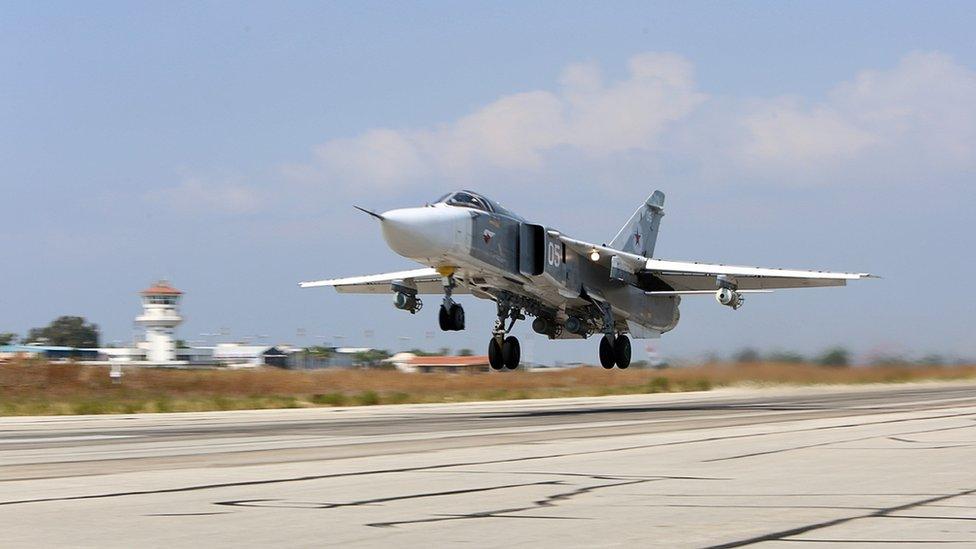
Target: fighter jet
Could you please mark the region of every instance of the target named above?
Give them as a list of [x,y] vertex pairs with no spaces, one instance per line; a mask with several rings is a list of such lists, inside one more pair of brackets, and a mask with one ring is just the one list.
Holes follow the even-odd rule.
[[394,252],[426,266],[420,269],[357,277],[301,282],[303,288],[330,286],[342,293],[393,293],[395,308],[415,314],[424,306],[420,295],[442,295],[438,321],[442,331],[464,330],[465,312],[454,296],[462,293],[496,302],[497,316],[488,345],[489,364],[494,370],[516,369],[520,362],[520,343],[510,332],[517,321],[533,317],[532,330],[551,339],[584,339],[600,333],[599,358],[602,367],[626,369],[631,363],[631,336],[638,339],[657,338],[677,326],[682,295],[713,295],[718,303],[734,310],[743,306],[745,294],[770,292],[775,289],[834,286],[845,286],[848,280],[870,278],[871,274],[744,267],[654,258],[654,249],[664,211],[665,193],[653,192],[607,245],[576,240],[551,227],[530,222],[480,193],[464,190],[446,194],[432,204],[378,213],[355,206],[379,221],[384,239]]

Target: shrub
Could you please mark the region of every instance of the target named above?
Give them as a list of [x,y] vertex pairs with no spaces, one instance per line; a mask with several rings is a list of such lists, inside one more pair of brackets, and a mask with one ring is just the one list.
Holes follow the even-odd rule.
[[734,361],[742,363],[750,363],[759,362],[761,359],[759,352],[755,349],[751,348],[744,348],[736,353],[733,357]]
[[75,404],[73,408],[73,414],[85,415],[102,414],[110,413],[109,407],[102,401],[98,400],[85,400]]
[[790,363],[797,364],[805,362],[805,358],[801,354],[790,351],[778,351],[770,353],[767,357],[768,361],[776,363]]
[[332,393],[316,394],[311,397],[311,402],[318,405],[341,406],[345,404],[347,399],[343,393],[333,392]]
[[385,401],[392,404],[400,404],[408,402],[410,399],[410,394],[403,392],[395,392],[391,394],[386,396]]
[[835,347],[824,352],[817,360],[819,364],[827,366],[840,367],[848,366],[850,362],[850,354],[846,349],[839,347]]
[[648,384],[648,392],[653,393],[670,392],[670,382],[668,378],[662,377],[654,377]]
[[378,394],[375,391],[369,390],[360,393],[355,396],[355,401],[357,405],[367,406],[370,405],[375,405],[380,403],[380,399]]

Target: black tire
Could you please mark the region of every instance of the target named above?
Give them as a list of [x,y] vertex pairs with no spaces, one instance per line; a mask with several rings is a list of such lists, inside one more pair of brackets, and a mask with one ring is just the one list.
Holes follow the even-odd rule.
[[498,343],[498,338],[492,337],[489,342],[488,351],[489,364],[492,369],[498,371],[503,370],[505,367],[502,350],[502,346]]
[[465,314],[461,305],[457,304],[453,304],[450,309],[449,314],[450,314],[451,328],[455,331],[460,331],[465,329]]
[[632,353],[632,349],[630,339],[625,335],[619,335],[614,342],[614,355],[617,366],[621,369],[625,369],[630,365]]
[[606,369],[612,369],[615,364],[615,356],[613,343],[611,341],[610,337],[605,335],[601,340],[599,350],[600,364]]
[[449,331],[452,329],[451,324],[451,319],[447,308],[442,304],[439,311],[439,326],[442,331]]
[[520,360],[520,344],[518,340],[515,336],[507,336],[502,345],[502,354],[504,365],[510,370],[514,370],[519,366]]

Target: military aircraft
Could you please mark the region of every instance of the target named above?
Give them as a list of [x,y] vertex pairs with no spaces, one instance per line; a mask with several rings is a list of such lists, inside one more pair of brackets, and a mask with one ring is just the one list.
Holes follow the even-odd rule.
[[608,244],[596,244],[574,239],[551,227],[530,222],[483,195],[466,189],[446,194],[432,204],[378,213],[355,206],[379,221],[385,241],[395,253],[427,266],[416,270],[299,283],[302,288],[330,286],[342,293],[393,293],[395,307],[415,314],[424,306],[420,295],[443,295],[438,318],[441,330],[454,331],[465,329],[464,309],[452,297],[464,293],[496,302],[497,316],[487,350],[490,364],[494,370],[517,369],[521,356],[519,340],[510,334],[515,322],[533,316],[532,330],[551,339],[584,339],[600,333],[599,357],[602,367],[627,369],[631,360],[631,344],[628,334],[638,339],[655,338],[675,328],[678,322],[681,295],[713,295],[719,304],[736,310],[743,305],[745,293],[768,293],[775,289],[847,285],[846,281],[869,278],[871,274],[760,268],[657,259],[652,257],[664,209],[665,193],[655,190]]

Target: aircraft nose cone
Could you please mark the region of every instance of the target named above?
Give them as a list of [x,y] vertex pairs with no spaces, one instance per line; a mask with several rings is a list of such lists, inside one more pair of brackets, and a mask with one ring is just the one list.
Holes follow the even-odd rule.
[[382,214],[383,218],[381,225],[384,238],[391,249],[402,256],[414,259],[436,258],[451,253],[457,242],[458,224],[466,220],[470,223],[470,217],[464,212],[458,212],[453,208],[425,207],[390,210]]

